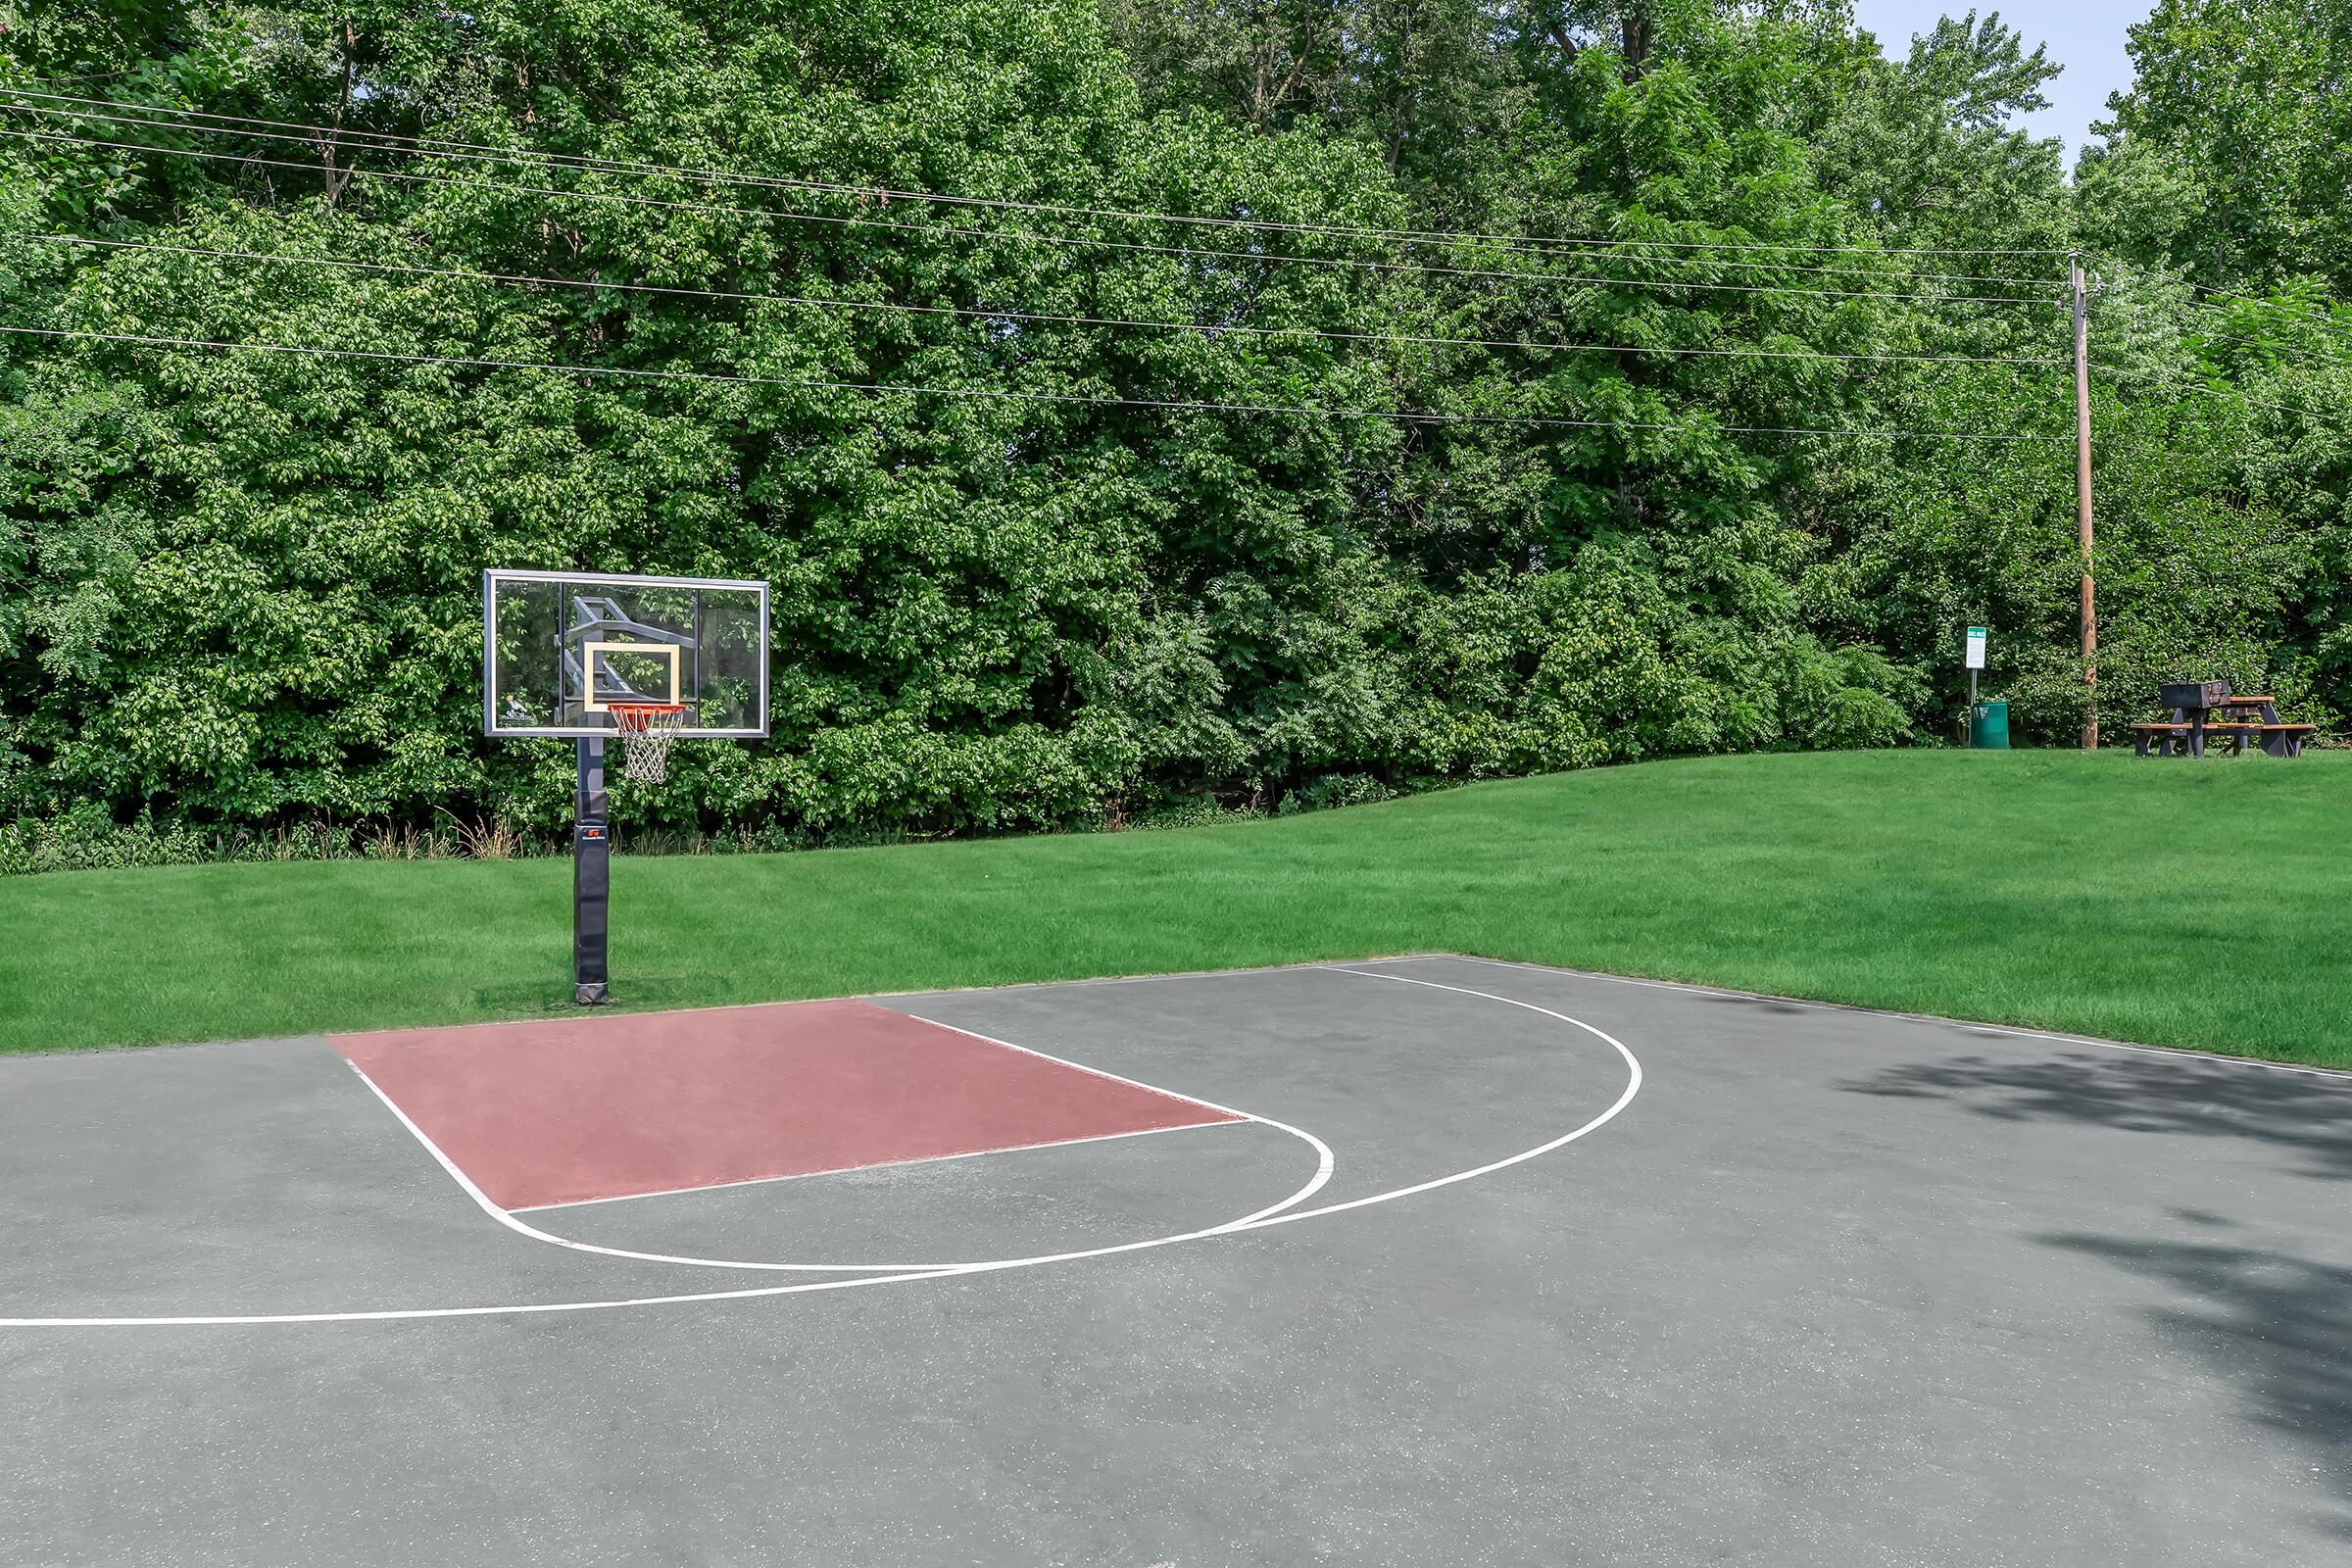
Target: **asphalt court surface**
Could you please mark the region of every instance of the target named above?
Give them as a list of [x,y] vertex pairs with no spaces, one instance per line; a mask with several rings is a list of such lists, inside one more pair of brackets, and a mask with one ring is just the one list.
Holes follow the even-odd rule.
[[2340,1077],[1466,959],[1435,958],[869,1000],[863,1005],[995,1041],[1245,1117],[499,1214],[322,1038],[0,1060],[1,1561],[13,1564],[2324,1563],[2352,1555],[2352,1082]]

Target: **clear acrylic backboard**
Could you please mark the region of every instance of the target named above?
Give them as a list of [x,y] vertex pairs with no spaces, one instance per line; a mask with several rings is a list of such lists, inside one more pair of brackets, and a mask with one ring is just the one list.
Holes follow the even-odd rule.
[[676,733],[681,738],[764,737],[768,732],[768,590],[765,582],[496,569],[484,571],[483,732],[506,736],[611,737],[619,730],[610,710],[614,703],[683,707]]

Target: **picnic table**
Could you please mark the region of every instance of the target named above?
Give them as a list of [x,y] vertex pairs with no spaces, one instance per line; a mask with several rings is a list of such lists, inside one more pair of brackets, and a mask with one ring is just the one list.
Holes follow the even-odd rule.
[[2243,754],[2248,739],[2255,739],[2266,755],[2283,758],[2299,757],[2305,740],[2318,726],[2280,722],[2275,698],[2269,695],[2236,695],[2227,681],[2164,684],[2159,699],[2170,711],[2170,719],[2135,725],[2137,755],[2203,757],[2209,734],[2227,739],[2231,757]]

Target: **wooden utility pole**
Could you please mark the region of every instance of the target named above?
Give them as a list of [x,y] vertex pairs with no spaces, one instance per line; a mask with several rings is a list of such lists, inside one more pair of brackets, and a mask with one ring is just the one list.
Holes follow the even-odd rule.
[[2094,537],[2085,276],[2080,253],[2071,258],[2077,449],[2077,504],[2082,571],[2080,597],[2080,624],[2085,704],[2081,745],[2086,750],[2095,750],[2099,743],[2093,559]]

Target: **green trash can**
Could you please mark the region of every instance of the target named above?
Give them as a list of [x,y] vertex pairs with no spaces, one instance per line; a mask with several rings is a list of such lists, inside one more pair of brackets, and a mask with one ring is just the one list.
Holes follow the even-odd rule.
[[1971,748],[2006,750],[2010,747],[2007,706],[2005,701],[1994,700],[1975,703],[1970,711],[1969,744]]

